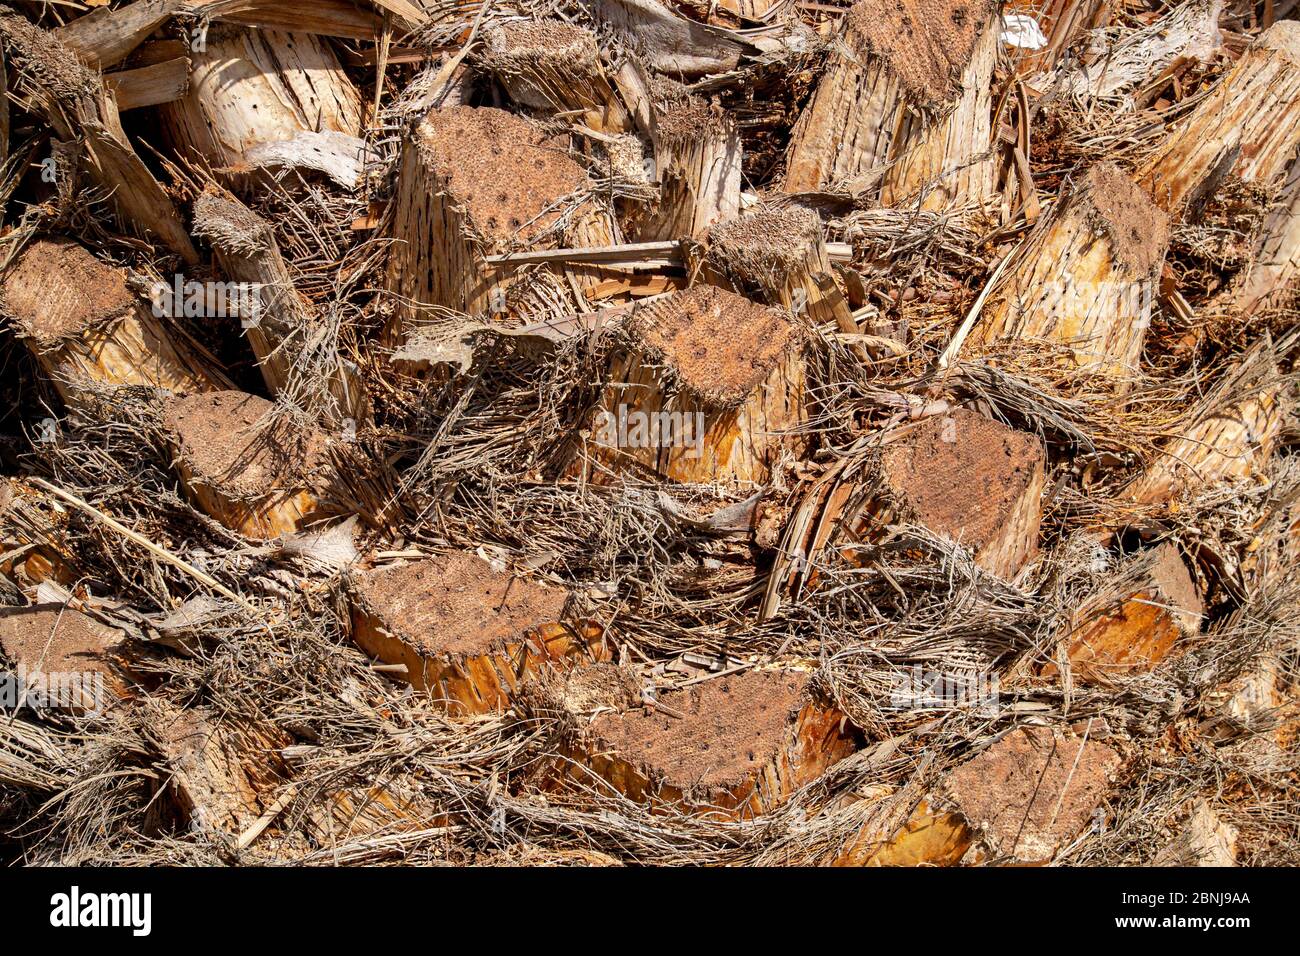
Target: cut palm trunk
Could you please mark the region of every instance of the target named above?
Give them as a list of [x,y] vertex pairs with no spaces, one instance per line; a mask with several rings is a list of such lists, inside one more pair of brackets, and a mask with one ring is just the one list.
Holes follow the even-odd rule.
[[1222,305],[1231,318],[1238,320],[1240,316],[1253,316],[1276,310],[1283,310],[1294,302],[1300,290],[1300,148],[1291,160],[1281,189],[1260,226],[1249,264],[1239,274]]
[[563,113],[569,119],[599,133],[617,135],[633,130],[633,122],[601,60],[599,44],[595,34],[586,29],[557,21],[538,20],[497,24],[485,29],[479,60],[503,85],[513,101],[528,108],[549,113]]
[[242,184],[251,166],[298,165],[330,171],[344,170],[358,175],[362,149],[360,95],[347,76],[327,42],[311,34],[256,30],[224,25],[209,29],[203,50],[192,51],[189,90],[184,98],[160,108],[163,126],[181,157],[199,156],[218,171]]
[[1106,162],[1091,167],[1080,181],[1034,229],[994,287],[969,344],[976,348],[1002,339],[1046,341],[1066,348],[1075,366],[1123,378],[1137,371],[1156,296],[1157,284],[1169,242],[1169,220],[1121,170]]
[[797,791],[857,749],[855,735],[843,714],[812,692],[809,673],[792,670],[752,670],[708,679],[696,686],[664,691],[643,709],[601,713],[582,727],[570,749],[573,765],[566,759],[562,769],[589,788],[593,772],[617,792],[658,812],[693,814],[719,820],[749,819],[772,812]]
[[619,472],[657,475],[674,481],[764,485],[786,457],[796,458],[807,442],[797,431],[806,418],[802,334],[788,314],[711,286],[700,285],[636,307],[628,322],[626,343],[614,357],[602,401],[593,418],[591,435],[570,472],[598,484],[614,480]]
[[[1104,683],[1113,678],[1149,671],[1162,661],[1177,641],[1198,633],[1204,610],[1198,591],[1174,543],[1164,543],[1131,559],[1116,577],[1106,583],[1104,590],[1085,601],[1073,614],[1066,638],[1071,674],[1086,683]],[[1055,673],[1055,666],[1049,666],[1044,673]]]
[[792,130],[784,187],[787,192],[816,191],[834,187],[869,196],[878,194],[887,205],[919,198],[923,208],[935,209],[966,202],[981,203],[993,193],[997,159],[992,150],[991,102],[992,74],[998,51],[999,19],[991,3],[966,4],[951,0],[913,0],[882,6],[862,0],[848,12],[844,50],[834,55],[810,102]]
[[1121,762],[1118,754],[1108,746],[1090,739],[1070,737],[1047,727],[1035,726],[1015,729],[950,774],[930,801],[935,812],[957,814],[976,836],[969,858],[1035,865],[1050,863],[1057,853],[1090,825]]
[[255,289],[257,312],[245,329],[270,394],[285,397],[321,415],[331,425],[355,424],[369,420],[369,401],[355,365],[338,355],[337,332],[310,302],[296,290],[270,225],[232,196],[208,192],[196,202],[194,232],[210,240],[226,275]]
[[636,241],[653,241],[697,237],[713,225],[737,216],[740,207],[742,148],[738,129],[729,115],[669,79],[656,79],[650,84],[652,105],[650,131],[659,195],[641,221],[633,226]]
[[99,74],[84,67],[74,52],[48,33],[13,13],[0,13],[0,40],[7,64],[14,69],[16,80],[9,92],[31,98],[28,106],[47,120],[57,140],[64,144],[79,144],[78,163],[93,178],[106,197],[118,220],[127,228],[150,242],[160,242],[190,265],[199,259],[172,200],[131,146],[121,126],[118,111]]
[[[488,262],[487,257],[521,248],[542,249],[609,246],[615,241],[611,216],[592,199],[590,181],[580,166],[565,154],[564,145],[527,120],[493,108],[455,107],[430,111],[403,147],[399,167],[387,288],[398,300],[385,338],[392,344],[402,343],[434,306],[482,317],[526,312],[535,305],[510,293],[519,277]],[[584,276],[584,267],[573,267],[569,274]]]
[[959,813],[948,811],[935,813],[923,799],[900,826],[896,825],[885,831],[879,823],[872,821],[834,859],[831,865],[839,867],[886,867],[953,866],[960,862],[973,842],[973,832]]
[[1180,218],[1187,207],[1207,197],[1227,175],[1234,175],[1246,181],[1265,184],[1284,173],[1300,144],[1300,22],[1283,20],[1263,32],[1233,68],[1145,162],[1135,176],[1159,207]]
[[1197,493],[1222,481],[1258,479],[1276,447],[1286,416],[1274,343],[1267,337],[1256,344],[1214,388],[1184,416],[1154,462],[1123,491],[1123,498],[1141,505],[1166,504],[1183,495]]
[[138,385],[160,387],[180,394],[221,388],[224,379],[182,335],[175,335],[158,313],[127,288],[125,271],[107,266],[74,241],[62,238],[36,239],[25,248],[0,282],[0,306],[66,403],[73,404],[89,382],[111,385]]
[[453,554],[357,573],[351,582],[353,639],[359,647],[391,668],[392,675],[429,695],[455,717],[503,710],[525,677],[548,669],[562,669],[601,659],[607,654],[600,628],[585,623],[572,626],[562,621],[567,592],[498,570],[472,554]]
[[130,682],[124,652],[125,634],[61,604],[40,604],[28,607],[0,609],[0,657],[6,658],[13,668],[10,674],[18,690],[26,689],[31,706],[78,714],[103,712],[114,702],[130,695]]
[[697,274],[709,283],[759,301],[784,308],[793,315],[806,317],[814,326],[834,325],[842,332],[857,332],[850,307],[836,284],[819,216],[807,208],[767,208],[723,222],[710,229],[701,240],[702,250],[688,266],[688,273]]
[[857,539],[875,543],[888,538],[891,527],[910,523],[959,544],[971,554],[975,564],[994,575],[1011,580],[1037,554],[1047,454],[1038,438],[1004,426],[966,409],[957,408],[944,415],[931,416],[893,436],[881,453],[876,480],[866,482],[865,493],[848,510],[851,532]]
[[321,501],[328,466],[328,437],[314,428],[303,429],[271,416],[275,406],[264,399],[234,390],[191,395],[164,403],[163,425],[185,491],[198,508],[228,528],[251,539],[265,540],[301,530],[304,525],[329,513]]

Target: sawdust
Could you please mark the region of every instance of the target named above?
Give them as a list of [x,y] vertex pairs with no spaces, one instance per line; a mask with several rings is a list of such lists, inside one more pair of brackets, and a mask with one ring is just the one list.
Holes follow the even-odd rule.
[[493,570],[486,562],[471,554],[450,554],[358,574],[353,589],[367,611],[390,632],[426,656],[444,655],[456,659],[479,657],[521,640],[527,630],[561,621],[567,593],[506,572]]

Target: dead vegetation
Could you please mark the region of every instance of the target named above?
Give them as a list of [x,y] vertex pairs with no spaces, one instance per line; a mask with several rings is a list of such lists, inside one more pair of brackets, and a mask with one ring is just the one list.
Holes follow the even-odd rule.
[[[1300,315],[1300,28],[1294,4],[1210,0],[1007,4],[622,0],[371,0],[313,5],[114,0],[94,7],[13,0],[0,11],[0,316],[0,659],[10,697],[0,727],[0,855],[12,864],[1296,865],[1300,834],[1296,687],[1300,674],[1300,482],[1296,315]],[[1035,17],[1043,40],[1007,27],[1011,13]],[[51,675],[92,676],[68,701]]]

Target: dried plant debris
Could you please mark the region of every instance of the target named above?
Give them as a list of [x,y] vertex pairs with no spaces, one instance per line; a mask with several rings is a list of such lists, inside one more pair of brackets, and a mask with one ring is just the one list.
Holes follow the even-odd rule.
[[1300,860],[1300,333],[1300,82],[1295,15],[1200,0],[1029,12],[1048,43],[1021,47],[990,4],[965,0],[811,3],[590,0],[580,3],[279,5],[214,20],[198,50],[190,13],[165,3],[129,30],[101,30],[130,0],[12,5],[0,11],[6,106],[0,126],[0,860],[31,865],[1296,865]]

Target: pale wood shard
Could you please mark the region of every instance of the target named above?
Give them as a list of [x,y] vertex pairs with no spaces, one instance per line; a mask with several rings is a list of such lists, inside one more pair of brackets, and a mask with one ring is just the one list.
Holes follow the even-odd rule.
[[652,101],[650,132],[659,195],[645,216],[633,226],[635,240],[650,241],[697,237],[713,225],[735,217],[740,209],[742,149],[738,128],[728,114],[670,80],[656,79],[651,83]]
[[629,344],[615,355],[601,402],[593,417],[591,440],[581,448],[570,472],[596,484],[616,480],[617,473],[643,471],[678,482],[714,482],[747,486],[765,484],[786,456],[796,456],[807,443],[797,430],[807,417],[801,332],[788,314],[711,286],[699,285],[635,307],[628,323]]
[[1110,0],[1008,0],[1003,7],[1005,15],[1031,16],[1048,42],[1038,49],[1007,44],[1009,58],[1014,62],[1018,76],[1029,76],[1037,72],[1053,70],[1088,32],[1107,26],[1110,19]]
[[53,31],[56,38],[91,66],[103,70],[120,63],[153,32],[184,5],[184,0],[138,0],[112,10],[102,6]]
[[1046,468],[1046,452],[1040,439],[997,423],[967,409],[953,408],[949,413],[927,417],[888,443],[881,454],[877,481],[868,483],[851,511],[850,529],[859,540],[878,541],[887,537],[891,526],[912,523],[959,544],[970,552],[976,565],[997,576],[1011,580],[1037,554]]
[[69,588],[81,577],[68,528],[67,509],[38,489],[21,479],[0,478],[0,556],[0,574],[12,580],[20,589],[31,590],[48,580]]
[[371,0],[366,4],[345,0],[314,0],[309,4],[286,4],[281,0],[186,0],[186,10],[210,17],[213,21],[266,30],[295,32],[373,42],[378,42],[385,29],[384,12],[393,15],[387,25],[399,36],[428,22],[428,14],[414,3],[403,0]]
[[581,27],[556,21],[535,20],[495,24],[483,30],[483,41],[477,61],[501,81],[512,100],[525,107],[553,114],[564,113],[571,122],[577,122],[599,133],[617,135],[633,131],[634,123],[601,59],[599,43],[594,33]]
[[247,720],[219,714],[210,707],[181,708],[161,698],[150,698],[144,706],[148,729],[163,757],[169,774],[164,783],[193,832],[233,842],[255,825],[267,809],[266,798],[280,783],[282,769],[278,751],[287,741],[281,734]]
[[134,150],[122,128],[116,106],[104,88],[101,77],[83,65],[72,50],[50,34],[13,13],[0,13],[0,48],[18,76],[14,91],[30,98],[30,107],[45,118],[57,139],[65,144],[80,144],[79,163],[102,190],[121,224],[144,238],[160,242],[192,266],[200,261],[171,198]]
[[1238,830],[1219,816],[1204,799],[1199,798],[1194,801],[1190,815],[1172,841],[1156,855],[1152,865],[1166,867],[1237,867]]
[[102,712],[114,702],[130,695],[129,669],[124,654],[125,634],[69,607],[59,604],[39,604],[28,607],[0,609],[0,655],[12,665],[15,674],[35,692],[49,695],[48,706],[78,714]]
[[[430,112],[403,146],[397,180],[392,248],[386,285],[399,300],[385,336],[390,345],[404,342],[428,306],[440,306],[478,316],[499,317],[517,309],[508,297],[513,275],[486,260],[514,248],[600,247],[613,245],[614,222],[590,195],[591,183],[582,168],[565,154],[564,144],[551,139],[539,126],[521,117],[493,108],[454,107]],[[582,266],[564,270],[578,277],[586,273]]]
[[292,142],[306,136],[330,132],[342,138],[336,147],[353,159],[361,154],[361,98],[328,45],[314,35],[218,26],[209,29],[204,49],[192,51],[189,90],[185,97],[160,109],[163,128],[181,157],[197,156],[239,182],[252,150],[271,144]]
[[1205,611],[1198,590],[1174,543],[1164,543],[1133,557],[1100,593],[1085,601],[1071,616],[1071,625],[1066,637],[1071,671],[1076,680],[1086,683],[1104,683],[1113,678],[1151,670],[1162,660],[1179,640],[1197,634]]
[[128,289],[125,272],[102,263],[80,244],[65,238],[42,238],[29,243],[0,281],[0,308],[65,401],[74,404],[90,382],[112,385],[146,385],[183,393],[221,388],[224,379],[181,335],[175,335],[153,308]]
[[1283,173],[1300,145],[1300,22],[1283,19],[1262,33],[1228,74],[1138,169],[1136,179],[1158,205],[1176,218],[1182,216],[1186,207],[1204,196],[1224,174],[1232,174],[1248,182],[1267,183]]
[[583,4],[603,27],[621,38],[624,45],[642,57],[651,69],[667,76],[689,78],[708,74],[723,73],[736,68],[747,49],[746,45],[729,36],[676,14],[658,0],[583,0]]
[[818,191],[832,186],[871,196],[879,192],[885,203],[898,203],[920,194],[922,208],[936,209],[962,202],[982,202],[993,192],[996,164],[991,135],[991,77],[998,50],[998,19],[992,4],[962,0],[910,0],[881,7],[862,0],[846,16],[845,49],[833,55],[810,103],[792,129],[784,186],[787,192]]
[[1065,347],[1076,366],[1123,378],[1136,373],[1158,290],[1158,283],[1169,240],[1169,220],[1118,167],[1105,162],[1094,165],[1035,227],[994,286],[980,320],[966,346],[977,349],[1003,339],[1044,341]]
[[[245,329],[269,392],[274,396],[286,394],[318,412],[329,425],[340,426],[350,420],[354,426],[370,419],[370,401],[356,365],[339,356],[335,337],[329,336],[326,321],[313,304],[297,291],[269,224],[232,195],[209,191],[200,196],[194,207],[194,232],[210,240],[227,277],[255,288],[259,306],[255,321]],[[302,376],[303,368],[316,368],[319,375]]]
[[187,58],[178,58],[104,75],[105,88],[113,95],[119,111],[124,111],[174,102],[184,96],[188,90],[190,62]]
[[688,271],[701,276],[705,281],[761,302],[778,306],[818,327],[833,324],[842,332],[858,332],[850,307],[835,282],[831,258],[824,240],[821,219],[814,211],[795,207],[765,207],[714,226],[701,238],[702,252],[688,261]]
[[232,530],[249,538],[263,540],[297,532],[310,522],[331,513],[322,502],[328,470],[328,438],[314,428],[300,429],[281,419],[272,420],[273,404],[259,397],[236,391],[220,391],[191,395],[164,402],[163,425],[183,487],[198,508]]
[[1300,290],[1300,146],[1290,162],[1280,190],[1259,228],[1248,265],[1236,277],[1223,305],[1226,311],[1248,317],[1288,305]]
[[1098,741],[1068,736],[1045,726],[1020,727],[950,773],[935,798],[936,808],[958,813],[977,836],[977,847],[993,859],[1011,860],[1026,864],[1047,864],[1082,831],[1092,824],[1094,811],[1098,808],[1121,762],[1118,753]]
[[1124,499],[1143,505],[1167,504],[1184,495],[1195,494],[1219,482],[1256,479],[1277,446],[1286,415],[1279,372],[1272,342],[1267,336],[1254,345],[1202,400],[1185,414],[1153,463],[1122,491]]
[[646,708],[600,713],[582,727],[561,770],[590,788],[592,772],[616,791],[656,812],[683,812],[718,820],[752,819],[771,812],[858,748],[855,732],[842,713],[811,690],[808,672],[752,669],[742,673],[712,678],[695,686],[663,691]]
[[1069,60],[1056,74],[1052,89],[1081,99],[1127,97],[1129,102],[1148,84],[1166,75],[1167,71],[1192,62],[1208,61],[1220,45],[1219,21],[1224,0],[1190,0],[1174,7],[1159,19],[1144,27],[1121,35],[1114,43],[1097,50],[1088,50],[1083,57]]
[[562,620],[568,593],[494,568],[473,554],[451,554],[357,573],[351,581],[352,638],[362,650],[386,664],[405,666],[391,675],[427,694],[454,717],[502,711],[526,677],[551,669],[563,669],[602,659],[607,653],[600,628],[588,623],[570,624]]
[[961,862],[974,840],[973,832],[959,813],[948,811],[935,811],[922,799],[901,824],[884,831],[878,823],[868,824],[834,859],[830,865],[838,867],[893,867],[954,866]]

